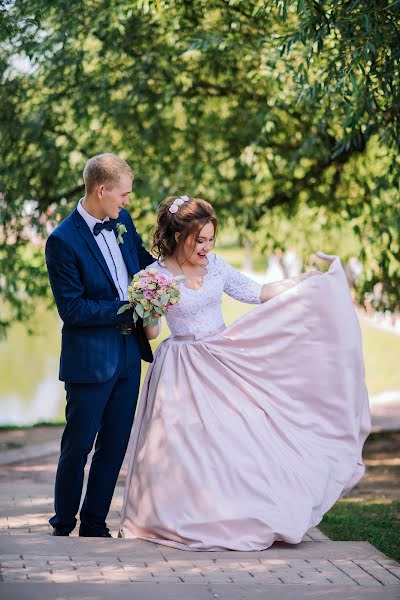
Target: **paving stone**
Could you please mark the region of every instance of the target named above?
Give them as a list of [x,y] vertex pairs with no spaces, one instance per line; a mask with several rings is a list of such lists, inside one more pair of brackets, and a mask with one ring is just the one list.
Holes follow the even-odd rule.
[[180,584],[184,583],[180,577],[175,575],[173,575],[168,577],[164,576],[158,576],[154,578],[154,582],[157,583],[175,583]]
[[386,569],[396,577],[399,581],[400,584],[400,566],[395,567],[391,566],[387,566]]
[[4,574],[2,574],[2,578],[3,582],[16,581],[23,581],[27,580],[27,574],[22,572],[22,571],[13,572],[9,572]]
[[135,582],[155,582],[155,578],[149,573],[150,574],[142,574],[144,573],[138,574],[128,572],[127,574],[128,576],[130,581]]
[[[52,582],[61,583],[70,583],[79,582],[79,580],[78,576],[76,572],[58,572],[51,574],[50,578]],[[29,575],[29,580],[31,580],[31,578]]]
[[121,565],[113,564],[104,564],[102,565],[98,565],[98,567],[102,572],[121,571],[122,571],[122,569]]
[[303,583],[302,579],[298,573],[289,574],[287,573],[279,573],[278,577],[285,583],[296,583],[298,584]]
[[372,560],[366,560],[364,561],[354,561],[359,567],[365,571],[370,575],[376,578],[378,581],[384,585],[396,584],[400,583],[399,579],[376,561]]
[[25,446],[21,448],[5,451],[0,454],[0,466],[14,464],[22,461],[24,462],[35,458],[39,458],[59,453],[60,443],[59,441],[52,441],[44,444],[35,444],[31,446]]
[[47,574],[28,574],[27,583],[34,582],[51,582],[51,576],[48,572]]
[[243,572],[234,572],[229,575],[235,583],[254,583],[255,579],[255,577],[252,573],[245,571],[241,571]]
[[85,573],[87,574],[78,573],[78,580],[83,583],[105,583],[105,579],[101,573]]
[[106,581],[111,582],[119,582],[130,581],[129,577],[125,572],[121,571],[103,571],[102,573]]

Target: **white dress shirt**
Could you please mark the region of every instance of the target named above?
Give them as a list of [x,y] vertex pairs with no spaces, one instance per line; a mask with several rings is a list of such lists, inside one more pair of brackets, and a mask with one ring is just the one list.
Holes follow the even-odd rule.
[[129,282],[129,278],[126,266],[114,232],[113,230],[109,231],[107,229],[103,229],[98,236],[94,236],[93,229],[96,223],[101,223],[109,220],[109,217],[101,221],[88,213],[82,205],[82,197],[77,206],[78,211],[89,227],[100,249],[105,260],[113,280],[118,291],[120,300],[127,300],[127,293]]

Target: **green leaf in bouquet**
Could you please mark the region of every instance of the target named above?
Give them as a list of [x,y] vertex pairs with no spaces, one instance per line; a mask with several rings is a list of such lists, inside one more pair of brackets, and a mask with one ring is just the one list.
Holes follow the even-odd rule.
[[118,309],[117,313],[118,315],[123,313],[127,310],[131,308],[131,305],[129,304],[124,304]]
[[143,317],[144,319],[148,318],[151,314],[152,310],[150,309],[149,309],[145,311]]
[[149,321],[150,328],[151,327],[155,327],[158,323],[158,319],[154,319],[154,318]]
[[135,313],[137,312],[133,312],[133,320],[135,324],[135,326],[138,320],[138,315]]
[[165,315],[164,314],[164,310],[161,307],[157,306],[154,307],[154,308],[157,313],[161,316]]
[[162,294],[161,297],[161,301],[163,305],[167,305],[169,300],[169,298],[167,294]]
[[135,310],[138,315],[142,318],[143,318],[144,314],[144,309],[142,305],[141,304],[137,304],[135,307]]

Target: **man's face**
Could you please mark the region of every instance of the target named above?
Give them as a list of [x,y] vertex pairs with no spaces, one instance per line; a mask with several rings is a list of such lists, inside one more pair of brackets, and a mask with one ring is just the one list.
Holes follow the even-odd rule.
[[108,190],[103,184],[97,188],[97,193],[99,213],[103,215],[99,217],[102,220],[107,217],[114,219],[118,218],[121,209],[126,207],[129,203],[129,197],[132,191],[132,185],[133,181],[130,175],[122,174],[119,181],[113,188]]

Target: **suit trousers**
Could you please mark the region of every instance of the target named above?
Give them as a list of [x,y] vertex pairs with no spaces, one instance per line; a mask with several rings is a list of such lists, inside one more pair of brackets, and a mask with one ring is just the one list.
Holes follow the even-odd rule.
[[[49,521],[52,526],[67,532],[74,529],[81,499],[84,477],[84,468],[95,441],[95,449],[89,473],[86,493],[80,512],[81,527],[94,533],[107,532],[106,521],[115,487],[128,444],[135,413],[140,383],[141,360],[139,347],[136,339],[133,345],[129,339],[129,361],[127,355],[127,336],[121,335],[118,365],[116,371],[110,380],[100,383],[65,383],[67,400],[66,409],[66,426],[62,436],[61,449],[55,484],[55,514]],[[137,358],[132,356],[132,348],[137,351]]]

